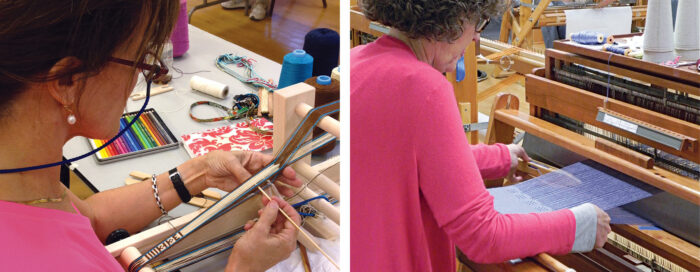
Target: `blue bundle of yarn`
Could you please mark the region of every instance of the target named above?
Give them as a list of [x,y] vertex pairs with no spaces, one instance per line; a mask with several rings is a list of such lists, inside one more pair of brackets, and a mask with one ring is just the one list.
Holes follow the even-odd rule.
[[575,42],[582,44],[589,45],[599,45],[607,42],[607,36],[602,33],[598,32],[588,31],[584,31],[576,33],[572,33],[570,39]]
[[340,39],[339,35],[336,31],[326,28],[318,28],[307,33],[305,37],[303,49],[314,58],[313,70],[312,74],[313,76],[324,75],[331,75],[332,69],[338,66],[340,43]]
[[298,49],[286,55],[285,54],[279,81],[278,89],[284,88],[306,80],[308,78],[312,77],[312,74],[314,58],[303,50]]

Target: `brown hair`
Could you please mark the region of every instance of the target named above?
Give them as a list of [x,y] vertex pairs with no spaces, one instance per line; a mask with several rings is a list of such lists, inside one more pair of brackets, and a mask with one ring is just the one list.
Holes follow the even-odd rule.
[[[138,25],[145,24],[144,38],[140,43],[136,61],[141,60],[148,50],[160,55],[164,43],[169,37],[178,14],[179,2],[175,0],[12,0],[1,0],[0,5],[0,60],[0,110],[23,90],[27,83],[48,81],[66,78],[78,73],[85,73],[87,78],[99,73],[119,45],[129,41]],[[66,57],[75,57],[80,61],[80,65],[65,69],[50,77],[47,73],[58,61]]]

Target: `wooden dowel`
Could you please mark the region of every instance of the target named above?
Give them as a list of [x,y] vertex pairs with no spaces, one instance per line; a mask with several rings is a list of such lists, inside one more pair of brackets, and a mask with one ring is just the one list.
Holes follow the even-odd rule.
[[[126,247],[122,252],[119,257],[119,261],[125,269],[128,268],[131,263],[142,255],[137,248],[133,247]],[[144,267],[137,271],[144,272],[154,272],[154,270],[149,267],[144,266]]]
[[301,257],[302,258],[302,262],[305,272],[311,272],[311,268],[308,255],[305,246],[300,243],[298,243],[299,248]]
[[[340,125],[339,121],[331,117],[327,116],[320,120],[316,127],[318,127],[340,139]],[[295,107],[295,111],[297,115],[301,116],[305,116],[307,113],[313,109],[313,107],[309,105],[304,103],[300,103]]]
[[563,264],[549,255],[545,253],[541,253],[533,257],[537,262],[543,265],[552,271],[557,272],[575,272],[575,270],[568,267]]
[[[322,250],[320,246],[299,227],[282,209],[278,207],[279,212],[290,222],[293,224],[298,231],[308,238],[315,248],[320,252],[339,270],[341,270],[339,266],[326,252]],[[269,201],[273,201],[269,195],[262,189],[262,188],[258,187],[257,188]]]
[[303,162],[298,162],[293,165],[293,169],[299,174],[303,176],[311,182],[317,185],[321,189],[332,197],[340,201],[340,189],[339,185],[325,175],[314,169],[308,164]]

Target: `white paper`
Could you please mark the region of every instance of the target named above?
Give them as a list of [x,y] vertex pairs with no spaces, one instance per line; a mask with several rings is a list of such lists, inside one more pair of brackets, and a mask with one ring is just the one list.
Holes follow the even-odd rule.
[[566,20],[566,34],[568,38],[570,33],[575,33],[583,31],[594,31],[601,32],[607,35],[612,35],[627,34],[631,32],[632,20],[632,12],[631,7],[627,6],[628,7],[615,7],[592,9],[579,9],[565,10]]

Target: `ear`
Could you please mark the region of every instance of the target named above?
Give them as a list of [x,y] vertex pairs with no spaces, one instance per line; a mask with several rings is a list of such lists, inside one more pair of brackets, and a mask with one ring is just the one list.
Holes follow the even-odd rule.
[[72,70],[80,66],[83,63],[78,59],[74,57],[65,57],[58,61],[49,71],[47,75],[49,78],[53,78],[59,75],[63,75],[46,83],[49,92],[58,103],[64,106],[70,106],[76,103],[79,93],[79,85],[77,81],[79,77],[79,73],[71,74],[65,74],[66,71]]

